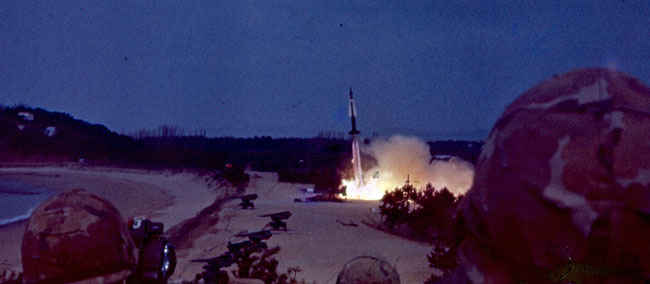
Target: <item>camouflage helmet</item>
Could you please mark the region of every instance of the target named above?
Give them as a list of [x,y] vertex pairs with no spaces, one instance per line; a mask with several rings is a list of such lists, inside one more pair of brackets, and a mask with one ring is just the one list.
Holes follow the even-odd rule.
[[119,211],[109,202],[82,189],[73,189],[53,196],[40,205],[32,214],[26,227],[21,248],[24,283],[66,283],[73,282],[94,283],[108,283],[124,280],[134,271],[137,261],[137,250]]
[[346,263],[337,278],[337,284],[350,284],[354,283],[375,284],[400,284],[400,279],[399,275],[393,266],[391,266],[388,262],[375,257],[367,256],[361,256],[353,259]]

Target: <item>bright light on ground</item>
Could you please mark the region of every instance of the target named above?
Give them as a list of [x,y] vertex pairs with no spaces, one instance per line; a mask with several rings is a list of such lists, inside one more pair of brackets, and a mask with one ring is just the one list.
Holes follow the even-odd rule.
[[346,187],[346,191],[347,195],[341,197],[349,199],[364,200],[379,200],[385,195],[386,190],[391,187],[382,186],[381,182],[377,179],[373,179],[375,178],[369,180],[367,184],[358,187],[354,179],[346,180],[342,180],[342,185]]

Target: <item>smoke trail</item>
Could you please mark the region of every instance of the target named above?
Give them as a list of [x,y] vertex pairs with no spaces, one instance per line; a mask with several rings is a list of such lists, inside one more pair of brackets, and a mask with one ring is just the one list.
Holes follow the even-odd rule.
[[364,151],[373,156],[377,161],[378,165],[367,173],[366,177],[372,177],[373,181],[368,181],[383,191],[390,190],[403,185],[407,179],[418,188],[430,183],[437,189],[445,187],[456,195],[463,194],[471,187],[474,174],[474,169],[472,164],[459,158],[453,158],[448,161],[434,161],[430,164],[431,156],[428,144],[418,138],[395,135],[388,139],[376,140]]
[[353,136],[352,147],[353,158],[352,160],[355,180],[354,181],[357,188],[363,187],[365,184],[363,178],[361,159],[359,144],[358,139],[356,135]]

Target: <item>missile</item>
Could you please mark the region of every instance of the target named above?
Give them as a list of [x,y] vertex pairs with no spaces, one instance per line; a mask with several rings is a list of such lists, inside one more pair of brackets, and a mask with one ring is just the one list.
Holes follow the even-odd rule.
[[360,133],[357,129],[356,126],[356,109],[354,101],[353,94],[351,89],[350,87],[349,94],[349,113],[351,120],[351,124],[352,128],[349,132],[350,135],[356,135]]

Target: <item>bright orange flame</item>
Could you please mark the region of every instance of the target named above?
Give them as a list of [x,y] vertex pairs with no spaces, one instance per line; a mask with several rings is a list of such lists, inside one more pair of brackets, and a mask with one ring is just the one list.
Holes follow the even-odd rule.
[[[341,198],[359,200],[381,200],[387,191],[390,191],[401,187],[405,184],[406,180],[402,180],[394,176],[389,172],[385,172],[380,178],[377,173],[377,176],[366,180],[366,184],[361,186],[353,179],[344,179],[341,181],[341,185],[346,187],[346,194],[344,197],[341,193],[339,196]],[[409,182],[419,189],[420,189],[426,185],[416,179]],[[443,182],[434,183],[434,188],[440,189],[448,186]],[[457,195],[457,192],[451,191]],[[463,192],[467,190],[466,188]]]
[[368,183],[362,186],[358,187],[354,179],[346,180],[342,180],[342,185],[346,187],[346,196],[340,196],[347,199],[370,200],[380,200],[383,196],[385,192],[379,188],[374,180],[369,181]]
[[389,173],[384,173],[383,177],[378,177],[378,172],[376,175],[366,180],[366,184],[358,187],[356,181],[352,179],[347,180],[343,178],[341,184],[346,187],[346,196],[339,196],[342,198],[362,200],[380,200],[386,192],[402,185],[392,179],[392,175]]
[[[360,174],[360,164],[352,163],[354,176],[351,180],[342,180],[342,185],[346,186],[347,199],[380,200],[386,192],[403,186],[406,181],[419,189],[424,188],[428,183],[437,189],[446,188],[456,195],[463,194],[470,188],[473,181],[474,172],[473,165],[459,158],[453,157],[446,161],[436,160],[432,162],[429,146],[423,141],[415,137],[396,135],[386,139],[377,139],[365,150],[376,159],[377,165],[373,168]],[[353,139],[353,156],[360,156],[354,154],[359,150],[354,143],[359,141]]]

